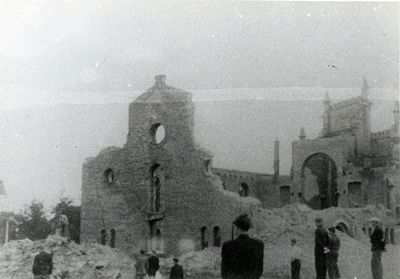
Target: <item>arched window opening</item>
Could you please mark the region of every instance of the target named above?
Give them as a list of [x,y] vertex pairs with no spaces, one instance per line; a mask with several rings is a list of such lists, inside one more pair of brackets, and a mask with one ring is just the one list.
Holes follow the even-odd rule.
[[110,232],[110,247],[115,248],[116,233],[115,229],[111,229]]
[[217,226],[213,228],[214,243],[212,244],[216,247],[220,247],[221,245],[221,241],[220,228]]
[[212,160],[208,159],[210,160],[206,160],[204,161],[205,173],[207,175],[211,175],[212,173]]
[[115,180],[115,176],[114,171],[110,168],[109,168],[104,171],[103,178],[104,182],[108,184],[112,184]]
[[399,218],[400,216],[400,207],[397,206],[396,209],[396,217]]
[[283,206],[289,204],[290,204],[291,198],[291,191],[290,186],[286,185],[280,187],[280,205]]
[[163,251],[163,247],[162,236],[160,229],[157,229],[156,231],[155,238],[156,244],[155,242],[156,250],[159,251]]
[[201,249],[204,249],[208,247],[207,231],[207,227],[203,226],[201,229]]
[[150,196],[151,202],[151,211],[155,212],[159,212],[161,209],[161,175],[160,166],[159,164],[155,164],[151,167],[150,171],[151,179],[151,198]]
[[243,181],[240,185],[239,190],[239,195],[242,197],[248,197],[249,195],[249,186],[244,182]]
[[107,237],[106,230],[104,229],[101,230],[100,240],[100,244],[102,245],[106,245],[107,239]]
[[338,223],[335,228],[340,231],[347,234],[348,235],[352,237],[352,235],[347,225],[343,223]]

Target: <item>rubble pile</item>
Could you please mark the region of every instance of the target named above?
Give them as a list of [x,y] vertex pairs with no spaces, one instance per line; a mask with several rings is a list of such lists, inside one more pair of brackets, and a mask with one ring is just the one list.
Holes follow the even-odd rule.
[[[251,233],[255,237],[263,240],[265,244],[264,273],[263,279],[290,279],[290,239],[296,238],[304,253],[301,272],[302,278],[315,278],[314,257],[314,236],[315,226],[314,221],[316,217],[322,217],[325,221],[326,226],[332,226],[339,222],[343,222],[359,229],[359,233],[363,235],[362,228],[373,215],[383,219],[387,218],[385,209],[370,206],[356,209],[331,208],[320,211],[313,210],[302,204],[293,204],[282,208],[266,209],[258,208],[252,215],[254,227]],[[358,278],[371,279],[370,260],[371,255],[368,235],[356,239],[339,231],[337,233],[341,240],[342,245],[339,258],[339,267],[343,278]],[[190,278],[220,278],[221,249],[217,248],[209,248],[201,251],[188,253],[181,257],[181,263]],[[387,245],[387,251],[382,256],[385,278],[397,278],[400,273],[400,245]]]
[[5,279],[24,279],[33,278],[32,271],[32,267],[35,256],[43,250],[53,253],[53,278],[58,279],[76,278],[87,279],[98,279],[102,278],[123,279],[127,278],[132,279],[135,273],[134,266],[135,263],[129,256],[109,247],[96,244],[80,245],[69,241],[65,238],[57,236],[49,236],[46,240],[32,241],[27,239],[9,242],[0,248],[0,278]]
[[[331,208],[320,211],[313,210],[302,204],[293,204],[282,208],[272,209],[255,208],[251,214],[254,226],[250,234],[259,239],[263,240],[265,244],[264,272],[263,279],[290,279],[290,266],[289,262],[290,248],[290,239],[296,238],[300,246],[304,250],[301,271],[302,278],[315,278],[314,261],[314,234],[315,226],[314,221],[316,217],[322,217],[325,221],[326,227],[336,225],[340,222],[349,226],[349,230],[358,234],[355,239],[345,233],[338,231],[341,242],[341,249],[339,253],[339,267],[343,278],[371,279],[370,262],[371,255],[368,234],[362,230],[368,223],[368,219],[375,216],[387,221],[386,211],[382,208],[376,208],[372,206],[356,209]],[[97,279],[106,278],[115,279],[134,278],[134,271],[135,262],[127,255],[109,247],[96,244],[79,245],[57,236],[50,236],[45,240],[35,241],[25,240],[13,241],[0,248],[0,279],[20,279],[32,278],[32,266],[35,255],[44,249],[53,253],[54,268],[53,273],[55,279],[68,278]],[[211,247],[204,250],[186,253],[180,257],[180,263],[185,271],[185,278],[198,279],[220,278],[221,249],[217,247]],[[382,256],[385,278],[398,278],[400,271],[400,245],[393,245],[387,244],[387,250]],[[173,263],[172,256],[160,257],[160,271],[164,278],[168,278],[170,269]]]

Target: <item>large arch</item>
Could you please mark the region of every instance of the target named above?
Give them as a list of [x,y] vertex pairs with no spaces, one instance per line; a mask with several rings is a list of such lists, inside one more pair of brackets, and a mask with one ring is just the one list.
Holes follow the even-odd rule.
[[301,195],[306,203],[313,209],[322,209],[338,205],[338,198],[337,179],[338,175],[337,171],[338,169],[334,160],[329,155],[319,152],[310,155],[305,159],[302,165],[301,170],[302,189],[300,191]]

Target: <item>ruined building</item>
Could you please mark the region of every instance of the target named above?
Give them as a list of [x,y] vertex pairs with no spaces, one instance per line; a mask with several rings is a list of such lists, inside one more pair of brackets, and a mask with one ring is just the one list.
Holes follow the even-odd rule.
[[[292,144],[292,176],[279,175],[279,141],[274,141],[274,174],[268,174],[247,172],[212,167],[212,154],[196,145],[194,137],[194,107],[190,93],[168,86],[164,75],[156,76],[156,83],[129,105],[129,130],[126,143],[122,148],[111,147],[102,151],[94,158],[88,158],[83,165],[82,194],[81,237],[83,242],[97,242],[120,248],[128,252],[133,252],[139,249],[150,249],[177,254],[210,246],[220,246],[222,242],[232,237],[232,220],[241,212],[251,212],[256,206],[277,207],[293,202],[302,202],[317,210],[332,206],[355,207],[371,204],[382,204],[399,216],[400,197],[398,173],[399,125],[399,112],[398,105],[394,112],[394,125],[388,130],[375,133],[370,132],[370,103],[368,99],[368,86],[364,80],[361,96],[333,104],[326,96],[321,135],[315,139],[306,139],[305,130],[301,131],[299,140]],[[349,230],[350,225],[343,222]]]
[[361,207],[368,204],[381,205],[393,210],[393,213],[399,215],[400,198],[398,190],[400,186],[398,165],[399,165],[399,106],[397,101],[393,113],[394,121],[390,129],[372,133],[370,125],[370,109],[372,104],[368,98],[368,84],[364,78],[360,96],[332,104],[327,92],[324,102],[323,125],[319,138],[314,139],[306,139],[305,130],[301,129],[299,139],[292,144],[292,182],[293,188],[291,194],[292,201],[304,202],[314,209],[321,209],[333,206],[348,207]]
[[212,171],[210,152],[200,148],[195,144],[194,133],[194,107],[191,94],[166,85],[165,76],[161,75],[156,77],[155,85],[149,89],[129,105],[129,130],[125,146],[121,148],[109,148],[103,151],[95,158],[90,158],[83,164],[82,195],[81,238],[83,242],[97,242],[117,247],[130,252],[139,249],[151,249],[177,254],[210,246],[220,246],[221,242],[231,238],[232,220],[240,213],[260,204],[258,200],[251,198],[241,198],[238,194],[223,190],[223,183]]

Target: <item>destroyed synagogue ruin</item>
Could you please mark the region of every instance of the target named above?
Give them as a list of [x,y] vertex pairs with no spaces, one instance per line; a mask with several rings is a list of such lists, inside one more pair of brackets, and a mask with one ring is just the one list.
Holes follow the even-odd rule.
[[[261,206],[266,208],[277,207],[296,202],[303,203],[314,209],[322,209],[330,207],[363,207],[368,204],[380,205],[388,209],[389,220],[384,224],[391,243],[395,242],[394,220],[400,216],[400,198],[398,173],[399,159],[399,112],[398,103],[393,112],[394,122],[390,129],[374,133],[370,132],[370,108],[372,104],[368,99],[368,85],[364,79],[360,96],[332,104],[327,94],[324,102],[323,127],[319,138],[306,140],[305,130],[301,130],[299,138],[292,146],[292,169],[290,177],[279,175],[279,141],[274,142],[274,174],[266,174],[216,168],[212,168],[212,154],[198,146],[194,138],[194,106],[189,93],[166,85],[165,76],[160,74],[153,86],[131,103],[129,107],[129,130],[126,144],[121,148],[110,147],[100,152],[97,157],[87,159],[83,166],[81,238],[84,242],[96,242],[119,248],[131,253],[136,252],[140,249],[152,249],[161,252],[181,254],[191,250],[198,250],[210,246],[218,246],[232,237],[232,221],[239,213],[252,211]],[[350,220],[338,220],[338,228],[352,236],[357,234]],[[367,226],[361,229],[366,232]]]

